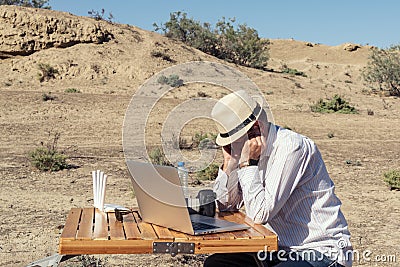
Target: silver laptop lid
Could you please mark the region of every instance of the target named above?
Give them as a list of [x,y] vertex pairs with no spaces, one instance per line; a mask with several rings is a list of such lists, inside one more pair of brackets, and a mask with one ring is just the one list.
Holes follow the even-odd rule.
[[141,216],[144,221],[173,229],[194,235],[193,228],[190,219],[177,171],[174,167],[154,165],[150,164],[131,160],[127,160],[128,169],[130,173]]

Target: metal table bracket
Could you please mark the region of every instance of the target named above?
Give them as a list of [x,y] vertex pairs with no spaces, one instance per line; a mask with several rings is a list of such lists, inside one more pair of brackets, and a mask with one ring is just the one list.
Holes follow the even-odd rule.
[[178,254],[194,254],[195,249],[195,245],[194,243],[184,242],[153,242],[153,253],[167,253],[174,257]]

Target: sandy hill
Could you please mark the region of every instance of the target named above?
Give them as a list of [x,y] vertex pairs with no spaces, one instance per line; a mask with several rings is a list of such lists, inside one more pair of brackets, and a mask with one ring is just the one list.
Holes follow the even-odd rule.
[[[45,85],[57,87],[79,86],[86,91],[100,91],[111,84],[118,84],[120,90],[134,90],[146,79],[157,71],[174,64],[197,60],[215,60],[214,58],[182,44],[163,37],[156,33],[145,31],[133,26],[117,24],[111,24],[104,21],[96,21],[87,17],[79,17],[66,13],[47,10],[29,9],[17,7],[0,6],[1,29],[0,58],[2,58],[1,70],[3,74],[1,87],[18,84],[24,87],[37,88],[44,87],[37,81],[38,63],[48,64],[58,69],[59,73],[56,78]],[[369,47],[354,46],[355,51],[350,52],[352,45],[350,44],[334,47],[290,40],[272,40],[270,67],[279,68],[280,64],[286,63],[291,67],[307,72],[313,79],[324,78],[326,73],[337,73],[331,78],[342,77],[346,71],[356,71],[366,63]],[[154,56],[158,54],[167,56],[165,58]]]
[[[157,72],[176,64],[200,60],[223,62],[181,43],[130,25],[113,24],[56,11],[8,6],[0,6],[0,215],[0,266],[23,266],[29,262],[56,252],[58,238],[69,209],[73,207],[90,206],[93,202],[89,172],[95,169],[105,170],[110,176],[107,192],[107,202],[131,206],[135,204],[122,149],[121,131],[125,112],[132,96],[141,84]],[[353,236],[354,247],[360,251],[368,249],[375,254],[394,254],[400,250],[397,233],[400,216],[398,192],[388,190],[382,179],[382,172],[400,167],[399,122],[399,99],[367,94],[364,89],[368,87],[361,79],[360,72],[367,62],[371,47],[348,44],[333,47],[294,40],[271,40],[269,68],[275,71],[261,71],[229,64],[246,74],[258,85],[270,104],[276,123],[293,129],[312,138],[319,146],[343,204],[343,209]],[[173,91],[154,107],[154,111],[148,121],[148,145],[159,144],[161,127],[166,115],[178,104],[201,91],[212,97],[220,97],[223,89],[204,85],[186,85]],[[43,173],[33,169],[26,155],[42,142],[48,142],[56,131],[62,134],[58,145],[69,155],[69,163],[78,167],[54,173]],[[172,266],[194,266],[200,262],[180,258],[141,256],[126,256],[110,257],[110,266]],[[357,115],[312,113],[309,106],[320,98],[330,97],[339,93],[360,111]],[[52,79],[41,82],[38,76],[40,64],[45,64],[58,70]],[[190,125],[184,134],[190,135],[200,131],[214,131],[209,122],[202,121]],[[305,73],[307,77],[278,73],[283,64]],[[43,101],[43,92],[56,98],[50,101]],[[78,89],[81,93],[65,93],[70,88]],[[377,263],[361,262],[354,264],[370,266]]]

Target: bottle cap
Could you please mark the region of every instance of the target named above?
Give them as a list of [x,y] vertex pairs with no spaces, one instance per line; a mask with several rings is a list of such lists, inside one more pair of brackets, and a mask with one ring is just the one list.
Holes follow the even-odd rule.
[[183,167],[184,166],[184,162],[180,161],[179,163],[178,161],[178,167]]

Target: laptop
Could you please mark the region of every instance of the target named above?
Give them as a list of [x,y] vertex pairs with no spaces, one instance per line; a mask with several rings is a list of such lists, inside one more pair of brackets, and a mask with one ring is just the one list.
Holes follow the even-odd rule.
[[209,217],[198,214],[189,214],[177,170],[176,168],[168,166],[162,166],[141,162],[131,160],[127,160],[128,169],[130,173],[142,220],[150,223],[169,228],[192,235],[198,235],[214,233],[249,229],[249,225],[235,223],[213,217]]

